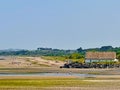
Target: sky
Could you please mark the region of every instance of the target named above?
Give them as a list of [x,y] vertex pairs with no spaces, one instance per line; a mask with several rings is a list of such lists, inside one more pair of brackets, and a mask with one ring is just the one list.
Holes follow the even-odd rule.
[[110,45],[114,47],[119,47],[120,45],[120,0],[0,0],[0,49],[7,49],[11,48],[16,49],[35,49],[39,47],[57,48],[60,49],[76,49],[80,47],[85,48],[101,47],[102,46]]

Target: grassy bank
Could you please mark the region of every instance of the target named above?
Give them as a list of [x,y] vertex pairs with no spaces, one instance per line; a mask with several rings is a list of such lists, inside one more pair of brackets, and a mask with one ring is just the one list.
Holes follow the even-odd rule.
[[21,86],[26,87],[26,86],[39,87],[53,87],[57,86],[60,87],[58,86],[65,87],[66,85],[66,87],[70,86],[68,87],[81,86],[91,85],[91,83],[89,82],[84,81],[76,79],[72,79],[68,78],[70,79],[66,78],[68,79],[62,78],[49,78],[51,79],[47,78],[45,79],[8,79],[0,80],[0,86],[4,87],[3,86],[17,87]]
[[[93,81],[97,79],[94,78],[95,79],[89,78],[90,79],[86,78],[71,78],[65,77],[67,78],[63,77],[65,78],[61,77],[45,77],[43,78],[37,78],[39,79],[30,78],[32,79],[28,78],[30,79],[25,78],[27,79],[23,78],[25,79],[20,78],[22,79],[16,78],[17,79],[13,78],[6,79],[4,78],[5,79],[0,79],[0,90],[9,90],[7,89],[11,90],[9,89],[18,90],[22,89],[25,90],[50,90],[48,89],[53,90],[72,90],[69,88],[74,88],[72,87],[77,88],[75,87],[81,88],[91,88],[95,87],[99,89],[97,90],[99,90],[100,87],[111,87],[111,88],[115,87],[120,86],[120,81],[116,82],[110,82],[108,81],[107,83],[102,81],[103,80],[99,79],[96,80],[100,81],[98,80],[102,80],[99,82],[94,81],[96,82]],[[112,79],[106,79],[109,80],[114,80]],[[89,90],[91,89],[87,89]],[[68,88],[70,89],[67,89]]]
[[20,74],[24,73],[22,74],[27,73],[59,73],[57,72],[62,73],[70,73],[68,72],[75,73],[87,74],[102,75],[120,75],[120,72],[119,71],[120,69],[78,69],[76,68],[77,69],[73,68],[64,68],[60,69],[62,68],[47,67],[38,67],[24,68],[12,68],[8,67],[6,68],[0,68],[0,73],[17,73],[15,74],[20,73]]

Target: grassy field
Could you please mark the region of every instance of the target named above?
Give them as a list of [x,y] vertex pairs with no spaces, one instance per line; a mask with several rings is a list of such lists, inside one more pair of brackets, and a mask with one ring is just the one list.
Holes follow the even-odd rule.
[[[0,90],[74,90],[72,89],[77,90],[93,90],[91,89],[100,90],[117,90],[119,88],[120,84],[120,79],[115,80],[111,78],[107,79],[91,78],[79,78],[63,77],[39,77],[35,79],[33,77],[29,78],[31,77],[28,78],[30,79],[17,77],[15,78],[5,78],[5,77],[2,79],[0,79]],[[112,89],[109,89],[110,88]]]

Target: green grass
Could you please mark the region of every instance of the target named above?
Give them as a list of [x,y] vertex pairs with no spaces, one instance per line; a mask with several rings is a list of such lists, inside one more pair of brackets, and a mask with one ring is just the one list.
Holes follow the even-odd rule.
[[[98,87],[96,88],[103,87],[113,87],[114,84],[114,87],[119,86],[120,86],[120,82],[106,82],[108,83],[104,82],[91,82],[88,80],[97,80],[94,78],[95,79],[91,78],[66,78],[58,77],[54,78],[50,77],[49,78],[45,77],[46,78],[40,78],[36,79],[30,78],[32,79],[11,79],[13,78],[9,79],[0,79],[0,90],[20,90],[18,89],[23,90],[47,90],[44,88],[48,88],[46,89],[49,90],[49,89],[49,87],[53,87],[50,90],[73,90],[71,89],[61,89],[58,87],[72,87],[70,88],[75,87],[86,87],[84,88],[88,87],[86,88],[93,87]],[[99,80],[101,79],[96,79]],[[54,89],[55,88],[57,89]]]
[[25,79],[27,80],[23,79],[8,79],[10,80],[4,79],[6,80],[0,80],[0,86],[7,86],[11,87],[12,86],[16,87],[21,86],[27,86],[42,87],[47,87],[62,86],[72,86],[70,87],[75,86],[84,85],[91,84],[89,82],[85,82],[80,80],[72,79],[40,79],[36,80],[32,79],[31,80]]
[[[70,78],[72,79],[68,78],[47,78],[45,79],[1,79],[0,82],[0,87],[4,87],[2,86],[7,87],[20,87],[21,86],[26,87],[30,86],[37,87],[69,87],[67,86],[72,87],[88,86],[94,86],[92,85],[96,86],[100,86],[106,84],[102,82],[96,82],[98,83],[94,82],[84,81],[84,79]],[[109,82],[108,84],[110,84]]]

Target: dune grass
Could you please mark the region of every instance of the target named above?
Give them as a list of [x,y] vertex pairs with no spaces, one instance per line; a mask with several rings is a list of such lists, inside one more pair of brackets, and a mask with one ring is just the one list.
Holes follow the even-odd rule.
[[67,59],[65,57],[61,56],[43,56],[40,58],[42,58],[46,60],[49,60],[58,61],[56,60],[61,61],[66,61]]
[[73,62],[85,63],[84,62],[84,58],[78,59],[71,59],[67,58],[64,56],[43,56],[40,58],[47,60],[60,61],[65,61],[63,62],[70,60]]

